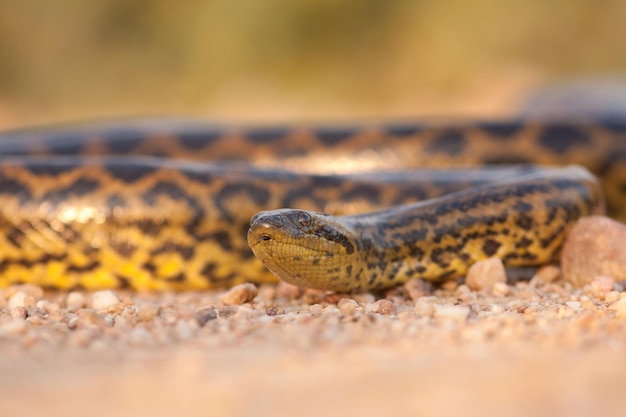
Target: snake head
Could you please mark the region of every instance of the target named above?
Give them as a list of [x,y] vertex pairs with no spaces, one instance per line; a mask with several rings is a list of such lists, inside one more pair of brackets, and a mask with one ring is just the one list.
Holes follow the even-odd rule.
[[271,271],[281,279],[292,284],[304,287],[344,291],[355,286],[353,282],[350,288],[345,284],[350,281],[358,251],[353,232],[337,218],[330,215],[294,209],[281,209],[261,212],[252,218],[247,237],[248,243],[256,257]]

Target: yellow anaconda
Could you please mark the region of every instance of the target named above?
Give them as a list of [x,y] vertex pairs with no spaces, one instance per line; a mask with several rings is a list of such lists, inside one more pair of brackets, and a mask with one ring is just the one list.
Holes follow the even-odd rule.
[[[602,199],[591,177],[580,168],[542,169],[525,165],[490,167],[494,164],[582,165],[600,177],[611,214],[620,217],[626,198],[626,120],[587,121],[579,119],[551,121],[516,120],[491,122],[413,123],[378,125],[283,128],[279,127],[238,128],[191,121],[151,120],[15,131],[0,134],[0,286],[26,282],[56,288],[129,287],[142,290],[215,288],[247,281],[268,283],[275,279],[252,254],[246,239],[251,218],[260,211],[287,208],[352,216],[338,220],[359,238],[335,236],[330,240],[347,252],[352,248],[363,260],[331,265],[323,256],[324,270],[310,281],[294,279],[300,285],[342,290],[355,290],[392,285],[411,276],[441,279],[464,271],[467,263],[489,254],[501,255],[512,263],[549,261],[574,219],[597,209]],[[312,228],[324,217],[314,214],[297,214],[297,223]],[[256,218],[249,236],[255,245],[255,224],[265,227],[277,222],[260,213]],[[412,206],[414,202],[476,186],[480,188]],[[410,204],[371,215],[354,214]],[[270,269],[289,280],[269,262]]]

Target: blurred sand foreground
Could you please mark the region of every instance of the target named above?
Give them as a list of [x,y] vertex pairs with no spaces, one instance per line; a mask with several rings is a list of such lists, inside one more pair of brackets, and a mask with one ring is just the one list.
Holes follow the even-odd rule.
[[96,416],[119,415],[225,415],[240,416],[313,415],[536,416],[623,415],[626,405],[623,390],[626,378],[626,293],[615,291],[575,290],[563,283],[546,284],[536,280],[475,292],[463,285],[452,290],[436,290],[414,300],[401,290],[393,291],[380,301],[368,294],[345,298],[315,293],[285,293],[282,287],[263,286],[251,302],[226,307],[222,292],[145,295],[113,292],[109,305],[97,305],[88,293],[25,295],[26,305],[35,301],[35,307],[9,307],[22,291],[31,294],[33,289],[9,289],[0,298],[0,415]]

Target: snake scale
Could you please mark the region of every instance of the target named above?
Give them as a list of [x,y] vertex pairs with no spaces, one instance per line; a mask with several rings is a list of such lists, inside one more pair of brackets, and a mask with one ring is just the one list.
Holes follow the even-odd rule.
[[[580,119],[430,122],[296,127],[241,127],[175,119],[135,120],[10,131],[0,134],[0,286],[26,282],[53,288],[130,288],[138,290],[179,290],[223,287],[245,282],[275,282],[275,275],[298,285],[341,291],[351,291],[390,287],[413,277],[441,280],[462,275],[472,262],[495,254],[511,265],[537,265],[554,259],[568,229],[578,217],[602,210],[604,193],[611,216],[625,218],[626,191],[626,119],[587,120]],[[599,177],[603,192],[588,170]]]

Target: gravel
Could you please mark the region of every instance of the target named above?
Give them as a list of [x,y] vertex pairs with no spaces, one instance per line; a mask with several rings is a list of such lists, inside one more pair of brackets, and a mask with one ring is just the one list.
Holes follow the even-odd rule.
[[600,277],[580,288],[557,278],[561,272],[552,270],[549,280],[538,276],[529,281],[499,282],[474,292],[466,283],[438,288],[418,280],[380,294],[336,294],[295,288],[286,284],[257,286],[249,284],[223,291],[147,294],[119,291],[53,293],[33,286],[15,286],[0,291],[0,415],[34,415],[45,409],[47,415],[170,415],[174,413],[204,416],[209,409],[221,415],[316,415],[330,411],[352,415],[408,414],[413,415],[585,415],[587,411],[605,415],[620,415],[626,405],[622,391],[626,381],[626,292],[611,277]]

